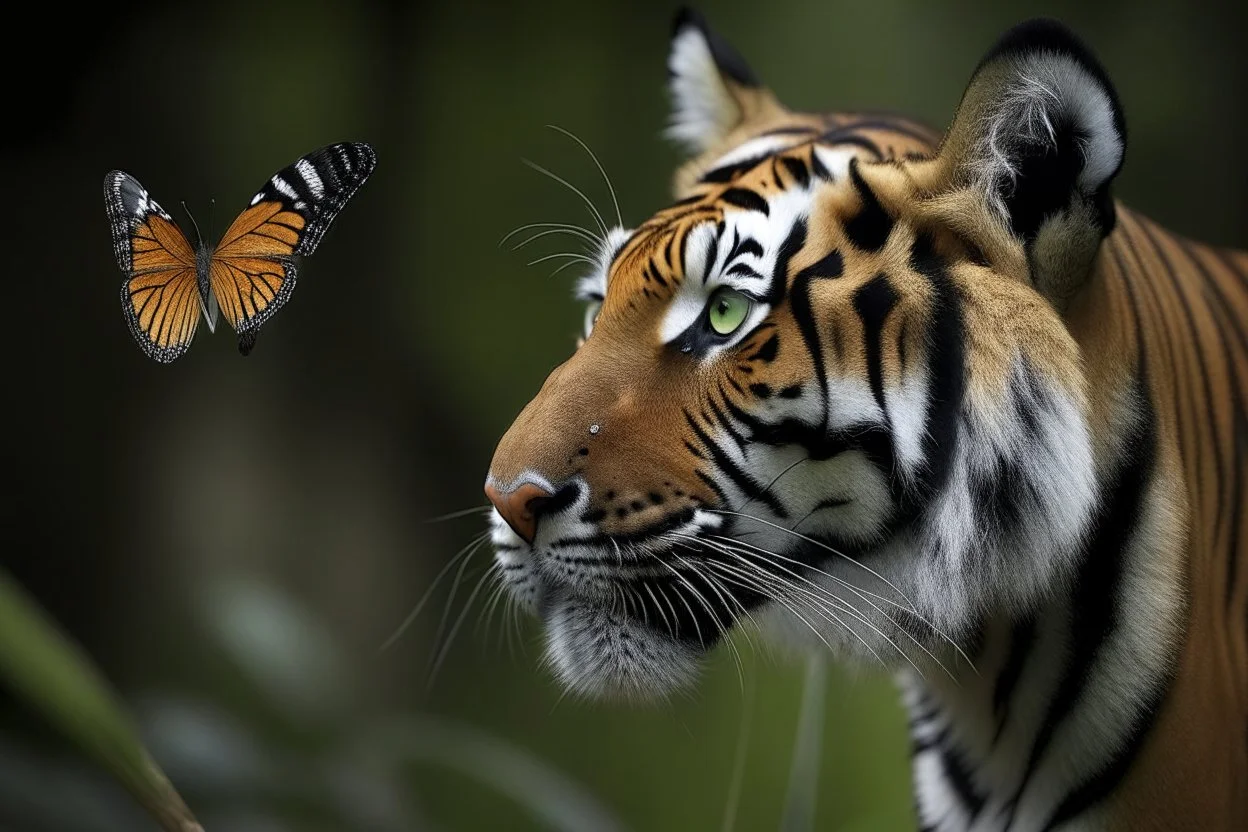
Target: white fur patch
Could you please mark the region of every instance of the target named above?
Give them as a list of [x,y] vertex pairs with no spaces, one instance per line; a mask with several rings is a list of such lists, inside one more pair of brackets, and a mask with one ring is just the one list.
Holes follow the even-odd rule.
[[742,115],[715,63],[710,47],[701,31],[691,26],[683,29],[673,39],[667,65],[671,76],[669,84],[673,107],[666,135],[684,145],[694,153],[703,152],[726,136],[739,122]]

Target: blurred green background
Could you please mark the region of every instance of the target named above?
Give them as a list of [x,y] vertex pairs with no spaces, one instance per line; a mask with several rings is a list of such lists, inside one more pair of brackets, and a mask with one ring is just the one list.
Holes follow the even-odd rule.
[[[608,213],[611,201],[590,160],[547,123],[574,131],[597,152],[615,184],[626,223],[636,223],[665,203],[678,151],[658,136],[666,117],[665,56],[674,4],[641,1],[417,4],[271,1],[105,5],[71,14],[55,4],[29,8],[31,23],[9,26],[4,224],[10,304],[5,329],[7,493],[2,562],[94,658],[137,716],[153,753],[209,830],[548,829],[560,810],[584,827],[595,810],[631,830],[721,829],[745,714],[750,735],[735,829],[773,829],[781,825],[805,671],[796,659],[745,653],[745,684],[721,648],[698,691],[663,708],[608,705],[566,700],[540,666],[536,627],[521,621],[521,640],[509,639],[498,616],[478,627],[484,591],[467,614],[432,685],[427,682],[450,580],[390,650],[378,651],[450,557],[481,529],[476,517],[429,523],[434,516],[483,504],[480,488],[495,442],[550,369],[569,354],[582,314],[569,298],[574,272],[525,262],[566,248],[548,238],[518,253],[496,244],[514,226],[537,221],[589,222],[575,196],[520,164],[526,156],[578,184]],[[1126,109],[1130,140],[1118,196],[1178,231],[1220,244],[1247,245],[1244,3],[920,1],[724,0],[699,7],[792,108],[896,108],[943,128],[976,61],[1006,27],[1038,13],[1073,24],[1105,61]],[[188,354],[170,367],[150,363],[133,343],[122,318],[100,183],[110,168],[130,171],[187,227],[181,199],[213,239],[268,176],[309,149],[344,139],[371,141],[380,164],[301,272],[297,292],[243,360],[229,334],[201,332]],[[845,830],[912,829],[904,721],[888,679],[832,667],[820,710],[817,828]],[[0,715],[0,829],[61,831],[153,828],[109,779],[80,761],[26,707],[6,696]],[[477,554],[450,608],[450,630],[489,557]]]

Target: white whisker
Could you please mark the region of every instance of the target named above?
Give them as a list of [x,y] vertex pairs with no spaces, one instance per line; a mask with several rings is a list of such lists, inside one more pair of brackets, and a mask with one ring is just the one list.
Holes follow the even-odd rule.
[[560,252],[543,256],[526,263],[527,267],[554,259],[561,258],[569,258],[575,262],[579,262],[591,265],[596,265],[594,261],[584,254],[568,252]]
[[794,536],[831,553],[861,568],[878,579],[896,592],[909,604],[912,611],[916,606],[910,598],[890,581],[874,570],[862,563],[820,541],[759,517],[734,511],[708,508],[707,512],[737,516],[767,525],[780,531]]
[[527,159],[521,159],[524,164],[572,190],[585,204],[591,212],[602,234],[604,241],[609,235],[609,230],[600,213],[591,200],[580,190],[566,180],[542,166]]
[[379,648],[379,652],[384,652],[401,636],[414,621],[430,598],[438,585],[445,576],[461,558],[467,561],[481,544],[489,538],[490,533],[488,530],[479,534],[451,558],[443,567],[412,610],[403,621]]
[[511,250],[516,251],[537,240],[547,236],[554,235],[563,234],[576,237],[587,240],[592,243],[596,244],[596,239],[577,231],[564,228],[555,228],[544,231],[541,231],[533,234],[512,246]]
[[595,234],[591,230],[577,224],[556,222],[538,222],[521,225],[502,237],[498,243],[500,247],[517,234],[528,230],[546,228],[564,230],[581,237],[597,246],[602,245],[602,238]]
[[569,131],[556,125],[547,125],[548,128],[555,130],[571,138],[576,142],[586,151],[597,167],[607,186],[616,212],[618,226],[623,227],[622,216],[615,191],[610,180],[598,158],[585,142]]
[[478,581],[474,589],[470,594],[439,652],[427,678],[426,687],[427,691],[432,689],[438,672],[450,650],[456,636],[459,630],[471,609],[473,604],[492,572],[491,570],[487,570]]
[[[875,598],[913,616],[946,642],[975,670],[974,666],[969,657],[955,641],[916,611],[883,597],[856,587],[852,583],[794,559],[762,548],[755,545],[720,536],[711,536],[710,538],[730,544],[747,548],[766,557],[780,559],[822,575],[834,581],[859,597],[910,639],[942,669],[952,679],[957,679],[932,652],[910,632],[899,624],[870,598]],[[827,589],[794,571],[778,564],[772,564],[778,568],[782,569],[822,593],[832,596]]]

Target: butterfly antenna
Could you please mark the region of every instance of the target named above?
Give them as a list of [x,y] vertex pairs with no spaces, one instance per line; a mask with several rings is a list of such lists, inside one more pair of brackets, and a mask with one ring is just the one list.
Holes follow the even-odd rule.
[[199,245],[203,246],[203,238],[193,214],[191,213],[184,200],[180,203],[191,221],[196,233]]

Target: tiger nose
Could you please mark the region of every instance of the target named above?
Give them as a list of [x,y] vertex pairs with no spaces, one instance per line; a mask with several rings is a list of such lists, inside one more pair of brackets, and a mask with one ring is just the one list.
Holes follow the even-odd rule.
[[524,483],[507,492],[501,492],[491,483],[486,483],[484,490],[487,497],[504,520],[512,529],[518,535],[531,545],[535,537],[538,518],[551,501],[553,494],[533,483]]

